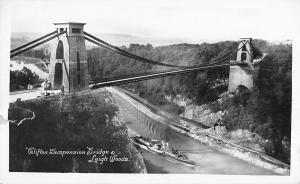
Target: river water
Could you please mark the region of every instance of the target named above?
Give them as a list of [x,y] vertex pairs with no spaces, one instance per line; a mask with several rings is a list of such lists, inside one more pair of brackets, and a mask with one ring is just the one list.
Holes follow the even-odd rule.
[[126,124],[129,130],[130,137],[137,134],[154,139],[167,141],[172,147],[180,150],[186,154],[188,158],[195,162],[197,166],[193,168],[179,163],[175,163],[165,158],[158,155],[142,149],[139,149],[144,159],[148,173],[194,173],[217,174],[238,174],[261,175],[270,175],[275,174],[274,172],[258,167],[247,162],[226,154],[218,151],[199,142],[191,138],[176,132],[171,129],[167,125],[157,121],[140,111],[121,97],[114,95],[114,97],[119,107],[120,117]]

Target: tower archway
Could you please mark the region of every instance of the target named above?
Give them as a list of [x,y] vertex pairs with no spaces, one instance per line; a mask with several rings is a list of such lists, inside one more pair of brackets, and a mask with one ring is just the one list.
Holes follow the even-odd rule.
[[58,43],[56,51],[56,59],[64,59],[64,53],[63,42],[60,40]]
[[62,87],[61,86],[63,81],[63,72],[62,63],[56,63],[55,66],[54,81],[54,89],[58,89]]

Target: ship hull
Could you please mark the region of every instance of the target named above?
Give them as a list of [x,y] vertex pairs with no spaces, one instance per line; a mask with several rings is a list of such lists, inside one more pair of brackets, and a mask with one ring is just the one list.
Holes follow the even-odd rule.
[[158,154],[163,157],[167,158],[170,161],[177,163],[183,164],[190,167],[194,167],[196,165],[192,162],[184,161],[185,160],[180,160],[176,155],[169,152],[159,150],[152,147],[136,141],[137,140],[131,139],[132,141],[136,146],[153,153]]

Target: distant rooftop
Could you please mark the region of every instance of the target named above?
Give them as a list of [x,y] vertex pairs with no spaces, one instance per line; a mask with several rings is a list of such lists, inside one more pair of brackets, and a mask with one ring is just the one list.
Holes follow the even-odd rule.
[[81,25],[85,25],[86,23],[72,22],[67,22],[63,23],[54,23],[52,24],[57,25],[70,24],[74,24]]

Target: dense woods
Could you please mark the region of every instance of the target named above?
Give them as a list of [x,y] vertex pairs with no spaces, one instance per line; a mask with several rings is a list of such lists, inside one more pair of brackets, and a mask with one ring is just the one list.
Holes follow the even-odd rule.
[[10,91],[14,91],[18,90],[27,89],[28,85],[40,84],[43,80],[39,78],[37,74],[34,73],[29,69],[25,67],[24,68],[20,70],[10,71]]
[[[162,95],[168,94],[166,95],[184,94],[186,97],[195,99],[199,103],[217,99],[216,98],[215,91],[210,90],[209,86],[214,85],[214,78],[225,78],[228,74],[229,69],[215,69],[217,70],[206,72],[195,72],[187,74],[157,79],[125,85],[126,87],[134,89],[139,92],[141,96],[151,100],[151,102],[160,104],[162,99]],[[122,49],[146,58],[167,63],[179,65],[197,65],[207,63],[211,60],[220,56],[229,51],[232,47],[236,46],[236,42],[225,41],[214,44],[209,44],[205,43],[200,45],[180,44],[176,45],[164,46],[154,48],[149,44],[147,45],[131,44],[127,47],[122,47]],[[118,77],[149,72],[158,71],[173,70],[178,68],[170,68],[159,66],[154,66],[129,59],[123,56],[120,56],[107,50],[100,48],[94,48],[88,51],[88,60],[91,78],[97,80],[105,78]],[[231,59],[236,59],[233,55]]]
[[[271,148],[266,150],[268,154],[289,163],[289,152],[283,147],[289,147],[291,127],[292,66],[292,49],[291,45],[277,44],[271,44],[263,40],[253,40],[255,58],[261,57],[264,52],[266,55],[260,64],[258,71],[255,72],[255,85],[254,89],[250,91],[242,86],[234,96],[234,98],[229,98],[219,105],[215,102],[219,97],[220,94],[227,91],[227,84],[218,85],[215,89],[217,79],[221,80],[228,79],[229,73],[229,69],[217,69],[174,76],[123,85],[123,87],[134,91],[147,100],[157,105],[164,106],[167,102],[164,95],[175,96],[179,94],[192,100],[195,104],[200,105],[208,102],[214,111],[223,110],[228,110],[227,114],[224,118],[225,123],[228,130],[247,129],[257,133],[267,139],[272,143]],[[181,44],[157,47],[153,47],[149,45],[132,44],[127,47],[122,46],[122,49],[146,58],[167,63],[182,65],[195,65],[205,63],[209,63],[209,61],[222,55],[236,45],[236,42],[227,41],[211,44],[204,43],[199,45]],[[94,48],[88,51],[88,60],[91,78],[93,80],[130,75],[155,71],[174,70],[172,69],[160,66],[153,66],[136,61],[134,61],[101,48]],[[236,55],[234,55],[229,59],[236,59]]]
[[274,140],[275,146],[275,156],[280,158],[285,157],[284,151],[280,145],[286,141],[290,142],[291,128],[291,114],[292,92],[292,46],[277,45],[279,46],[273,46],[268,49],[268,54],[265,58],[261,64],[256,82],[259,91],[258,104],[258,118],[260,121],[260,123],[268,123],[271,130],[270,134],[268,136],[272,140]]
[[[138,173],[144,171],[145,167],[139,155],[131,145],[128,135],[126,126],[120,124],[116,117],[117,107],[113,102],[110,95],[106,93],[96,93],[78,97],[75,96],[63,99],[64,102],[62,106],[61,100],[40,100],[23,102],[23,101],[11,104],[8,113],[9,120],[15,120],[18,122],[10,124],[9,135],[10,142],[9,147],[10,154],[9,169],[14,172],[77,172],[86,173],[90,172],[113,173]],[[63,156],[60,154],[39,154],[41,155],[30,154],[26,148],[33,148],[47,150],[54,149],[57,151],[87,151],[87,147],[92,148],[96,151],[102,150],[113,151],[119,158],[126,157],[130,161],[122,162],[112,162],[108,161],[101,164],[87,161],[92,159],[93,155],[102,156],[98,153],[88,154],[66,154]],[[35,118],[30,121],[26,121],[18,126],[17,123],[28,114],[29,110],[35,113]],[[106,155],[110,159],[109,154]]]

